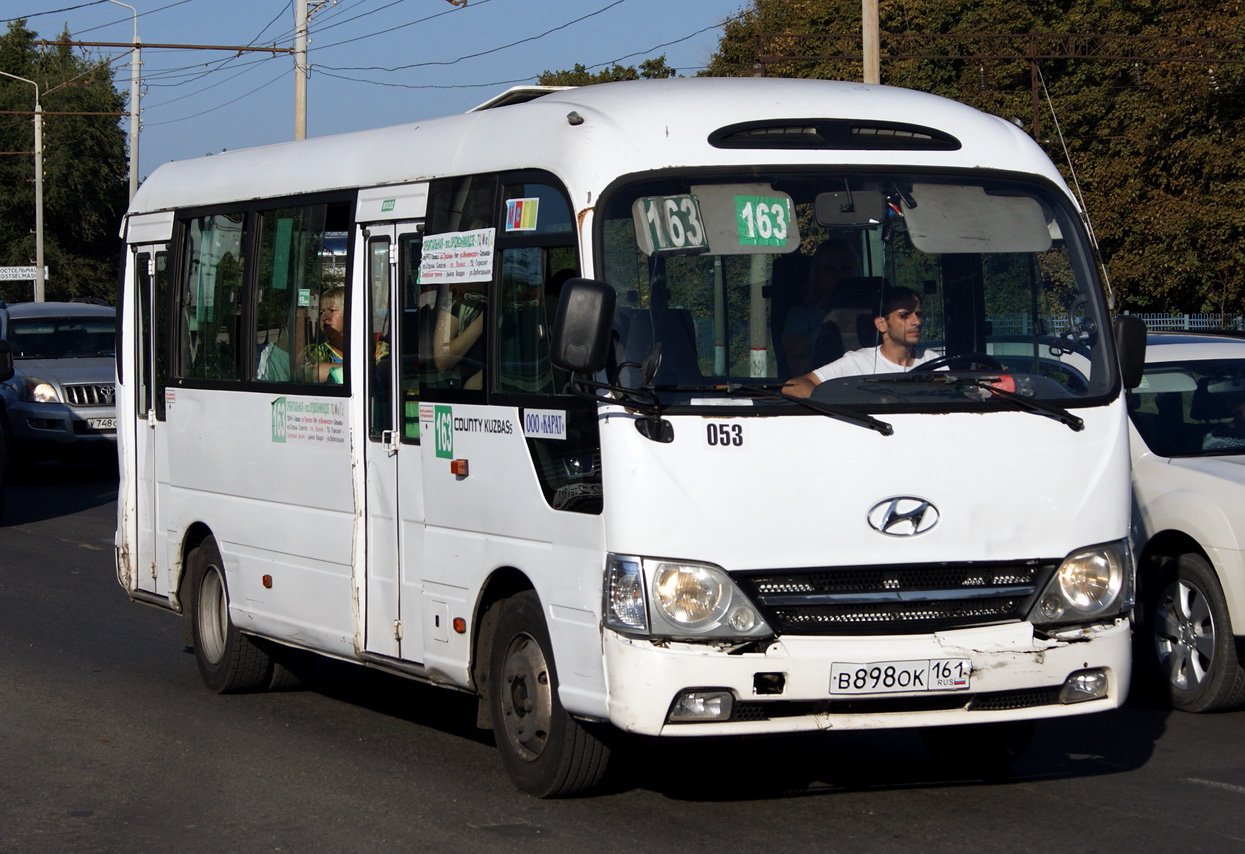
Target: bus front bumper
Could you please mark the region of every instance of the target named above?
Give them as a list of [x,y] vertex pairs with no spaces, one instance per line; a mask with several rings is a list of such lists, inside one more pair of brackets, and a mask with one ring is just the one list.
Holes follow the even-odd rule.
[[[648,735],[683,736],[777,733],[837,729],[880,729],[996,722],[1078,715],[1118,708],[1128,695],[1131,672],[1131,631],[1125,618],[1109,623],[1067,631],[1048,639],[1036,637],[1029,623],[949,631],[926,635],[840,638],[786,636],[770,642],[762,651],[737,651],[719,646],[626,638],[607,630],[603,638],[610,722],[625,731]],[[843,692],[843,672],[899,664],[907,666],[920,662],[971,662],[966,687],[950,690]],[[832,691],[832,672],[840,673],[838,690]]]

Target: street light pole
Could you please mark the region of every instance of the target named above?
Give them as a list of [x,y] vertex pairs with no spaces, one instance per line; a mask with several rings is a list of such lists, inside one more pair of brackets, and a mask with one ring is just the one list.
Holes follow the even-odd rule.
[[38,303],[45,300],[44,254],[43,247],[44,226],[43,221],[43,177],[42,154],[42,112],[38,84],[34,81],[1,71],[0,75],[31,84],[35,87],[34,138],[35,201],[36,251],[36,265],[34,299]]
[[140,43],[137,30],[137,12],[135,8],[118,0],[108,0],[108,2],[130,9],[134,17],[133,44],[131,59],[130,127],[129,125],[130,137],[129,197],[131,201],[136,193],[138,185],[139,143],[139,107],[140,89],[139,85],[140,53]]

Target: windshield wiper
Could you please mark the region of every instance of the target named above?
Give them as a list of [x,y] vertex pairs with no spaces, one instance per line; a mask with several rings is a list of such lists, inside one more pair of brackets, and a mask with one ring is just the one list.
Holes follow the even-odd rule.
[[1057,404],[1035,399],[1000,388],[992,383],[1001,378],[997,376],[974,377],[938,372],[909,372],[907,373],[864,378],[864,382],[877,383],[898,384],[907,382],[920,383],[937,383],[972,386],[987,391],[995,397],[1012,402],[1019,408],[1052,418],[1065,424],[1074,431],[1084,430],[1083,420]]
[[871,416],[805,398],[793,397],[774,390],[766,385],[755,386],[731,383],[718,387],[730,394],[742,392],[771,399],[785,401],[797,404],[837,420],[874,430],[885,436],[891,436],[894,431],[892,425]]

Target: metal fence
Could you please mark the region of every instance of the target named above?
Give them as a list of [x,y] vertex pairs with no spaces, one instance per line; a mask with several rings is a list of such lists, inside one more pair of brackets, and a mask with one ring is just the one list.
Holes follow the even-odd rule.
[[1240,315],[1225,316],[1218,314],[1181,314],[1177,315],[1157,314],[1140,314],[1132,315],[1142,319],[1150,331],[1212,330],[1219,329],[1241,330],[1245,329],[1245,319]]
[[[1132,315],[1142,319],[1149,331],[1224,330],[1245,331],[1245,317],[1238,315],[1202,314],[1177,314],[1144,313]],[[992,335],[1033,335],[1033,325],[1030,317],[1024,316],[990,316]],[[1051,317],[1042,322],[1044,332],[1057,333],[1066,327],[1068,322],[1066,317]]]

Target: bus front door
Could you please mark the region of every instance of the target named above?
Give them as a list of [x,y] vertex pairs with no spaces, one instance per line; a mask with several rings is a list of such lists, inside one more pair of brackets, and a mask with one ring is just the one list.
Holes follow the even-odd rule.
[[417,350],[418,287],[416,279],[420,256],[420,238],[413,223],[369,226],[366,247],[367,309],[364,322],[367,347],[370,351],[363,383],[368,431],[365,450],[366,492],[366,533],[365,649],[372,654],[422,663],[421,603],[423,586],[420,559],[423,545],[425,519],[419,437]]
[[134,313],[136,338],[131,366],[135,396],[134,434],[131,446],[134,454],[136,531],[134,564],[135,586],[138,590],[160,596],[169,596],[168,574],[159,572],[159,555],[167,538],[160,521],[159,499],[162,493],[167,496],[169,480],[163,413],[165,322],[161,313],[167,305],[167,253],[165,245],[138,247],[134,253]]

